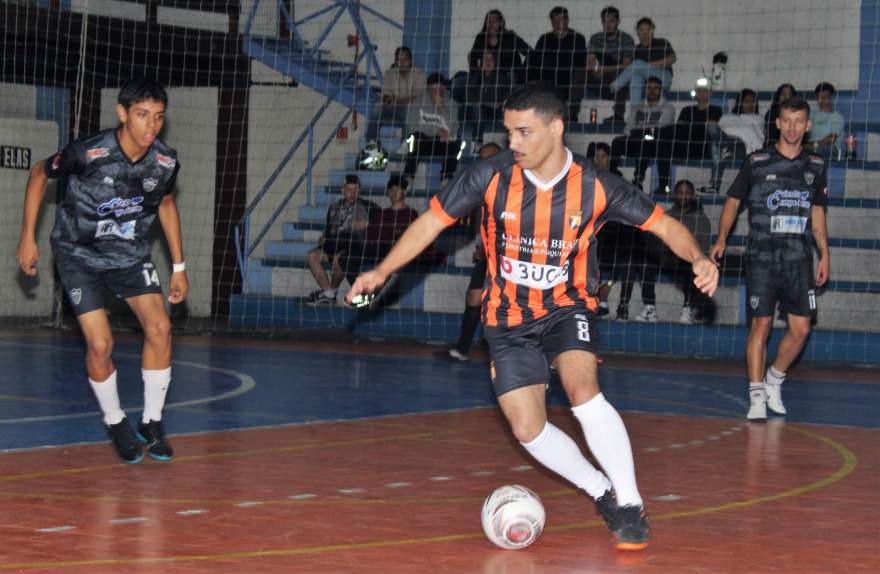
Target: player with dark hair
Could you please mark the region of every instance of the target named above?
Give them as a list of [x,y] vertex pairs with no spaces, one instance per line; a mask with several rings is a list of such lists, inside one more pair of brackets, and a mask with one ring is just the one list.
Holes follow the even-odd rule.
[[[822,286],[830,275],[830,260],[825,213],[827,202],[827,177],[824,159],[804,150],[803,140],[811,125],[809,103],[796,95],[781,103],[776,124],[780,131],[780,138],[774,145],[749,154],[730,189],[720,217],[718,238],[710,253],[717,262],[724,255],[727,239],[742,203],[746,201],[749,212],[749,235],[746,266],[746,292],[750,323],[746,352],[750,402],[747,419],[757,421],[767,420],[766,408],[780,415],[787,413],[781,398],[781,387],[788,369],[803,348],[810,331],[811,316],[816,312],[815,286]],[[767,358],[767,339],[772,328],[772,319],[777,303],[787,316],[788,329],[778,346],[776,357],[765,373]],[[819,252],[818,267],[813,274],[813,242]]]
[[[167,461],[174,455],[162,423],[162,413],[171,379],[171,324],[164,305],[158,274],[150,258],[149,230],[157,215],[163,230],[173,264],[168,300],[172,305],[183,301],[189,289],[183,256],[179,215],[172,193],[180,165],[175,151],[157,139],[165,120],[167,96],[163,87],[149,79],[134,79],[120,89],[116,111],[120,126],[75,141],[48,159],[33,165],[28,183],[17,259],[24,274],[35,276],[40,253],[35,238],[35,229],[48,179],[67,178],[66,194],[58,206],[50,242],[60,278],[86,340],[86,366],[89,382],[97,398],[109,436],[119,457],[127,463],[138,463],[143,457],[142,441],[153,458]],[[114,364],[111,355],[113,339],[104,304],[105,287],[127,302],[143,327],[142,375],[144,384],[144,410],[136,435],[120,405]]]
[[[595,317],[598,276],[595,235],[604,222],[614,220],[652,231],[678,255],[693,264],[696,284],[703,292],[714,293],[719,275],[716,266],[705,257],[688,231],[622,178],[609,173],[597,173],[587,159],[573,154],[563,143],[566,105],[551,85],[531,84],[514,91],[505,104],[504,120],[510,149],[475,164],[457,176],[430,203],[430,208],[415,221],[377,268],[358,277],[349,294],[349,300],[377,290],[392,273],[414,257],[452,223],[483,204],[481,231],[487,258],[488,275],[484,289],[482,318],[491,355],[490,375],[498,401],[515,437],[536,460],[590,494],[621,549],[641,549],[648,545],[649,528],[635,478],[634,463],[628,435],[620,415],[598,390]],[[591,451],[607,475],[592,466],[574,441],[547,420],[545,391],[551,363],[556,368]]]

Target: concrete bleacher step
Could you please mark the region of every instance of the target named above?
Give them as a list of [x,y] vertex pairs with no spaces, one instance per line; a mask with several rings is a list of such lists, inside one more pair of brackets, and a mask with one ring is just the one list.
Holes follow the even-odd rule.
[[301,226],[294,222],[285,222],[282,226],[282,237],[284,241],[289,241],[316,242],[321,236],[321,230],[315,229],[308,229]]

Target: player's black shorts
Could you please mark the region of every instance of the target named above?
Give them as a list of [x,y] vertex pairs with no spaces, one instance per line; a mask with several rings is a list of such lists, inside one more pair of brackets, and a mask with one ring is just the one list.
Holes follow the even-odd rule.
[[772,317],[777,303],[779,302],[780,312],[800,316],[808,317],[813,315],[817,310],[812,262],[811,260],[763,264],[751,260],[748,264],[746,277],[747,287],[747,310],[750,317]]
[[92,271],[55,251],[56,262],[61,282],[76,315],[81,315],[104,307],[105,288],[113,292],[117,298],[125,299],[145,294],[162,293],[158,275],[152,263],[148,261],[129,269],[102,271]]
[[548,383],[550,377],[549,366],[558,355],[567,350],[584,350],[595,355],[598,351],[598,331],[595,327],[595,316],[583,306],[573,306],[555,310],[538,320],[515,328],[486,327],[485,334],[490,349],[492,382],[496,396],[527,386]]
[[484,287],[487,270],[487,265],[485,257],[475,262],[471,272],[468,290],[482,290]]

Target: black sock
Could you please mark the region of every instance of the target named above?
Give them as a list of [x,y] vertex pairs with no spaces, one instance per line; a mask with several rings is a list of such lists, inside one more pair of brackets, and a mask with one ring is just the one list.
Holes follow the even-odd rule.
[[455,346],[456,349],[463,354],[468,354],[475,331],[481,320],[481,306],[466,306],[462,316],[459,339]]

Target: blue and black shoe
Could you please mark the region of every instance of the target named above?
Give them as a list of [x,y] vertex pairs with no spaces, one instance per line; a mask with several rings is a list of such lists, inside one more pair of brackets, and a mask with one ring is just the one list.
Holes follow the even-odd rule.
[[143,449],[136,435],[127,418],[123,418],[119,423],[106,426],[107,431],[117,455],[127,464],[135,464],[141,461],[143,457]]
[[165,461],[171,460],[173,456],[173,449],[167,440],[162,422],[151,420],[146,423],[141,422],[138,426],[138,437],[146,446],[147,451],[150,456],[156,460]]

